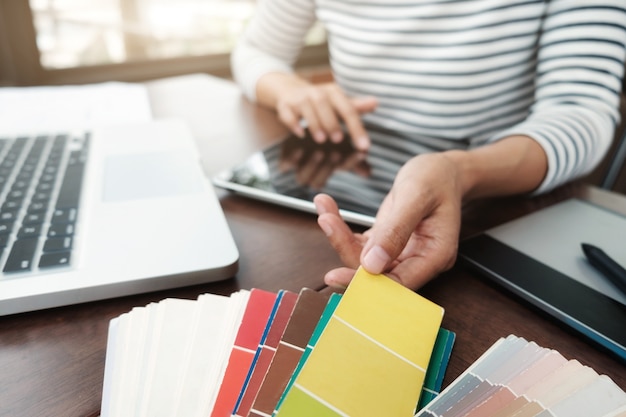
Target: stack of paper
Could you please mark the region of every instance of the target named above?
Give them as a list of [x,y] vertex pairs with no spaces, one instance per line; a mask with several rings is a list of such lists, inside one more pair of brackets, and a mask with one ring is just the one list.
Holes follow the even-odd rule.
[[105,82],[92,84],[79,85],[13,87],[0,87],[0,132],[5,134],[40,133],[48,131],[67,131],[68,127],[80,130],[103,126],[148,121],[152,119],[152,111],[147,86],[137,83]]
[[451,416],[480,417],[522,417],[526,416],[549,417],[626,417],[626,393],[621,389],[606,375],[599,375],[591,368],[583,365],[577,360],[567,360],[555,350],[543,348],[522,338],[512,335],[498,341],[437,397],[418,413],[417,417],[446,417]]
[[243,291],[228,297],[224,297],[207,294],[199,297],[197,301],[170,299],[133,310],[111,321],[109,331],[101,416],[179,415],[192,416],[208,415],[225,371],[225,366],[233,348],[237,329],[250,298],[250,293]]
[[101,416],[201,416],[205,417],[312,416],[412,416],[417,408],[431,400],[440,388],[454,340],[454,334],[440,327],[444,309],[382,275],[372,275],[360,269],[345,293],[328,295],[304,288],[299,294],[286,291],[275,293],[260,290],[240,291],[229,296],[204,295],[195,300],[167,299],[132,311],[112,320],[109,332]]

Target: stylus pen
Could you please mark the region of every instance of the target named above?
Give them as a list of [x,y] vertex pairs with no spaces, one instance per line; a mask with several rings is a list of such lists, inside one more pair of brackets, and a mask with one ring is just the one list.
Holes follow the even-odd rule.
[[582,249],[589,263],[602,273],[607,278],[624,293],[626,294],[626,270],[601,249],[593,245],[586,243],[581,243]]

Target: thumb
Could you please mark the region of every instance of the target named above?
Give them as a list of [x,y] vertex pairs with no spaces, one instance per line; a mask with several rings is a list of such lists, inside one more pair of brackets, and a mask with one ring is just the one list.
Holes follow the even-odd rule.
[[362,251],[360,261],[363,267],[370,273],[378,274],[388,270],[390,266],[403,251],[411,235],[424,217],[418,208],[416,211],[417,204],[412,204],[413,200],[410,195],[399,190],[393,190],[385,199],[376,218],[374,225],[370,231],[369,238]]

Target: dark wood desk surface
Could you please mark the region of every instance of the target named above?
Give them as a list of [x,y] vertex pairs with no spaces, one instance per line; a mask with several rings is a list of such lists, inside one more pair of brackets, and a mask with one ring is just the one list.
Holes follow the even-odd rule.
[[[98,416],[100,406],[108,324],[109,320],[137,306],[168,297],[194,298],[205,292],[228,294],[240,288],[287,289],[297,291],[303,287],[324,289],[322,275],[340,262],[316,224],[314,216],[246,199],[220,191],[221,201],[241,254],[239,273],[234,278],[221,282],[28,313],[0,318],[0,416],[22,417]],[[568,358],[575,358],[613,379],[626,390],[626,366],[568,329],[473,272],[457,266],[423,288],[420,293],[446,308],[444,326],[458,334],[445,382],[450,383],[500,337],[513,334],[535,341],[542,346],[555,348]],[[270,113],[247,103],[232,84],[204,76],[192,76],[148,83],[155,116],[181,116],[189,122],[205,158],[205,169],[210,173],[229,166],[244,156],[277,139],[284,130]],[[626,197],[608,193],[579,184],[573,184],[537,198],[513,198],[479,203],[465,209],[462,235],[466,236],[571,196],[586,198],[626,213]]]

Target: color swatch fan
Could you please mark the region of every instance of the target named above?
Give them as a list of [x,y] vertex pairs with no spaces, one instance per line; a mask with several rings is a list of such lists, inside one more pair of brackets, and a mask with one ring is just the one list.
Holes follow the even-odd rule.
[[582,365],[578,360],[567,360],[557,351],[540,347],[536,343],[511,335],[499,340],[436,398],[418,413],[416,417],[450,417],[454,416],[475,417],[522,417],[526,416],[549,417],[626,417],[626,393],[606,375],[599,375],[592,368]]
[[386,415],[411,417],[417,408],[429,402],[440,390],[454,340],[454,333],[440,328],[444,309],[383,275],[372,275],[359,268],[345,294],[319,292],[305,288],[297,294],[283,289],[277,293],[256,289],[239,291],[227,297],[207,294],[195,300],[167,299],[135,309],[110,321],[101,417],[151,417],[168,416],[202,417],[377,416]]

